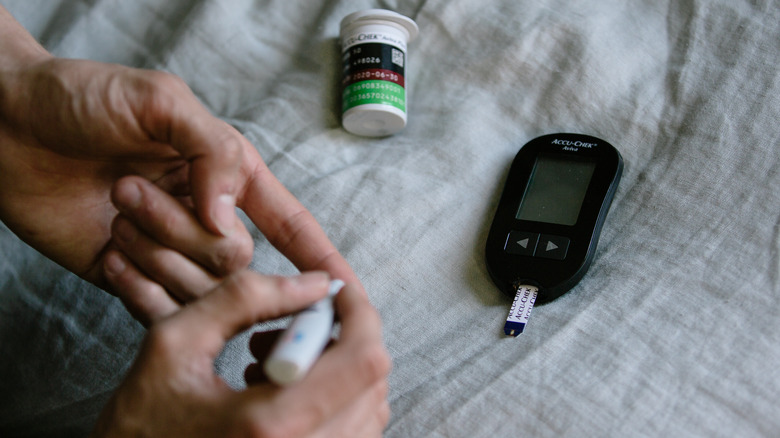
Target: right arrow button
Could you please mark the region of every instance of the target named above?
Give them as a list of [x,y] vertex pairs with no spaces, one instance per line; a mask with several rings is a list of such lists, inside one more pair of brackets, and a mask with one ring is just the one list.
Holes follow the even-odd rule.
[[535,255],[540,257],[558,260],[565,260],[570,242],[568,238],[562,236],[541,234]]

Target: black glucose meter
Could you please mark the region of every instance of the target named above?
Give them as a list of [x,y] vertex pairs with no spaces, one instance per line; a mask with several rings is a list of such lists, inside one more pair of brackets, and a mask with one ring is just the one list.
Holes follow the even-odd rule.
[[[529,300],[521,295],[521,285],[528,285],[537,292],[527,306],[528,314],[534,303],[543,304],[552,301],[572,288],[586,273],[593,259],[600,233],[622,173],[623,161],[619,152],[606,141],[590,136],[568,133],[546,135],[532,140],[520,149],[511,166],[489,233],[486,246],[487,268],[493,280],[501,290],[516,297],[512,312]],[[515,336],[515,329],[510,330],[509,321],[505,332]],[[516,333],[522,332],[523,324]]]

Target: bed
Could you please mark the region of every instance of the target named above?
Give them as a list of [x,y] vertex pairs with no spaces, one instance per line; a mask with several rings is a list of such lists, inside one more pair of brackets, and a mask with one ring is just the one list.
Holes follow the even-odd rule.
[[[780,431],[780,4],[763,0],[569,2],[557,0],[248,1],[120,0],[83,1],[1,0],[2,4],[48,49],[58,55],[164,70],[180,75],[212,112],[239,129],[256,147],[279,179],[308,207],[361,278],[383,319],[387,347],[393,359],[389,398],[393,414],[385,437],[641,437],[645,436],[770,437]],[[84,436],[134,357],[144,332],[117,300],[41,256],[0,225],[0,436]],[[485,241],[511,161],[522,145],[537,136],[561,132],[583,133],[609,141],[622,153],[625,167],[589,273],[567,294],[534,310],[525,332],[517,338],[503,336],[502,328],[513,299],[493,285],[485,264]],[[402,132],[381,139],[355,136],[341,128],[339,22],[347,13],[370,8],[388,8],[415,19],[420,35],[409,44],[406,72],[409,123]],[[249,361],[246,332],[228,345],[215,366],[230,384],[241,387],[243,369]],[[257,231],[253,269],[263,273],[294,274],[294,269]]]

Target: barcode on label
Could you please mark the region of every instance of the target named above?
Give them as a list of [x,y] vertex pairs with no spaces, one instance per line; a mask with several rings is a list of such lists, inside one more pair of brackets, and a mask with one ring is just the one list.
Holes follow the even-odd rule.
[[391,54],[391,62],[401,67],[405,66],[404,65],[404,56],[403,52],[394,48],[393,47]]

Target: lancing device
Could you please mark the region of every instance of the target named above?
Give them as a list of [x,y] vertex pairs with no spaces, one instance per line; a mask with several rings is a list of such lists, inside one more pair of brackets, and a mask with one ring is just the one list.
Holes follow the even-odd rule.
[[289,385],[299,381],[303,378],[324,349],[330,339],[334,318],[333,298],[346,284],[342,281],[337,279],[330,282],[328,296],[295,316],[291,324],[278,340],[264,364],[264,371],[271,381],[280,385]]

